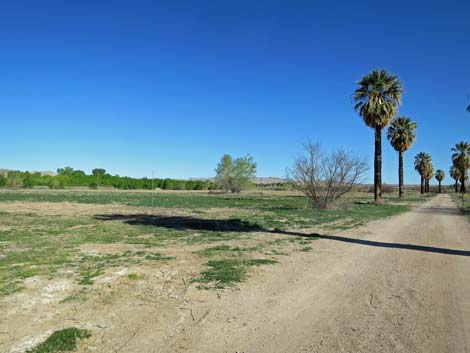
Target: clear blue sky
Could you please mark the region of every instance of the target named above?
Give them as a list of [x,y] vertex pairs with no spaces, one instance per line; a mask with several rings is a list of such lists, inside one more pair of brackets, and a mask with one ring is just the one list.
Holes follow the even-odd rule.
[[[406,182],[419,183],[412,165],[413,156],[422,150],[432,154],[436,167],[449,171],[451,146],[461,140],[470,140],[470,115],[465,110],[470,84],[470,2],[466,1],[276,1],[237,0],[189,1],[15,1],[0,2],[0,90],[1,148],[0,167],[24,170],[52,170],[68,165],[88,172],[95,167],[103,167],[111,173],[138,177],[150,176],[154,167],[159,177],[193,177],[212,176],[217,162],[225,152],[237,156],[252,154],[258,163],[258,176],[282,176],[306,138],[321,142],[326,149],[340,146],[364,154],[373,166],[373,133],[354,112],[351,97],[361,76],[375,68],[383,68],[402,78],[406,92],[400,112],[418,122],[417,142],[405,156]],[[383,181],[397,184],[397,156],[383,135]],[[372,180],[372,169],[367,180]]]

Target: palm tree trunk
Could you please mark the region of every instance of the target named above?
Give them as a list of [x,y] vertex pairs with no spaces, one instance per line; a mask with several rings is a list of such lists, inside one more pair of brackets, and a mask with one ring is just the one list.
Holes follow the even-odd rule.
[[458,191],[458,181],[456,178],[454,187],[455,189],[455,193],[459,192]]
[[399,151],[399,197],[402,197],[404,192],[404,185],[403,160],[403,152]]
[[461,183],[460,192],[462,193],[466,193],[466,182],[465,178],[466,174],[465,176],[466,173],[462,173]]
[[421,194],[424,194],[424,190],[425,188],[424,184],[425,184],[424,180],[424,176],[421,175],[421,191],[420,189]]
[[375,128],[375,141],[374,176],[374,200],[377,201],[382,198],[381,185],[382,187],[381,176],[382,159],[381,142],[381,132],[382,132],[381,128]]
[[439,193],[442,193],[441,186],[441,182],[439,179]]
[[429,180],[427,179],[425,179],[425,193],[428,193],[429,191]]

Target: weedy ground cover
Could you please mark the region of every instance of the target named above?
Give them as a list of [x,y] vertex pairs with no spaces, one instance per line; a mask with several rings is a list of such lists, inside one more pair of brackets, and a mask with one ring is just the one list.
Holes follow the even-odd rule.
[[[312,240],[288,235],[283,231],[298,232],[314,228],[322,231],[329,232],[361,226],[372,220],[395,215],[407,210],[415,203],[427,199],[415,194],[399,199],[393,196],[386,197],[384,203],[378,206],[368,202],[372,195],[364,193],[353,194],[339,207],[329,210],[309,209],[305,197],[294,194],[210,194],[183,192],[179,193],[145,192],[18,190],[2,190],[0,194],[1,209],[0,214],[0,297],[22,290],[25,279],[39,275],[49,277],[66,276],[82,286],[93,286],[94,280],[111,269],[139,265],[157,266],[174,260],[178,257],[165,254],[166,249],[176,246],[187,247],[188,254],[200,257],[202,265],[198,281],[206,288],[211,280],[219,288],[245,279],[250,267],[265,264],[275,264],[277,256],[286,256],[293,250],[308,252],[312,250]],[[106,204],[121,205],[125,212],[118,214],[111,213],[45,214],[38,208],[36,212],[9,211],[8,204],[18,201],[28,203],[30,211],[39,202],[49,202],[54,204],[73,203],[103,206],[103,211],[107,211]],[[92,253],[84,251],[84,247],[90,249],[103,245],[120,245],[123,249],[108,253]],[[263,240],[253,244],[256,234],[267,234]],[[192,251],[193,247],[205,247],[200,251]],[[154,207],[150,207],[153,198]]]

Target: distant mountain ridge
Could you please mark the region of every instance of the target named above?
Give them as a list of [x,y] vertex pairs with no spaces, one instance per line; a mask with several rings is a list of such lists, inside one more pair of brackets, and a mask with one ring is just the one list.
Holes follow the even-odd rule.
[[285,178],[269,177],[256,177],[252,179],[252,182],[255,184],[280,184],[289,182],[289,180]]

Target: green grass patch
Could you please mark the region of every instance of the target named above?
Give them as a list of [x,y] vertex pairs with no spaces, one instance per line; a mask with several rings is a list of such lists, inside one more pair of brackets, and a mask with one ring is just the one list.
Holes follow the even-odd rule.
[[82,257],[79,264],[81,278],[78,284],[85,285],[92,285],[95,278],[105,273],[105,269],[116,267],[122,267],[134,264],[138,264],[143,262],[143,259],[153,261],[165,261],[174,259],[174,257],[165,256],[157,252],[144,252],[146,251],[133,252],[127,251],[119,254],[112,254],[97,256],[91,256],[87,255]]
[[77,340],[91,337],[91,333],[89,330],[85,330],[74,328],[67,328],[55,332],[45,341],[33,349],[27,351],[26,353],[55,353],[72,351],[76,349]]
[[260,247],[242,247],[236,246],[220,245],[218,246],[213,246],[197,252],[196,253],[204,257],[213,257],[219,255],[225,255],[240,256],[244,253],[259,251]]
[[247,268],[251,266],[258,266],[278,263],[277,261],[270,259],[225,259],[221,260],[209,260],[206,265],[207,265],[208,269],[202,272],[200,276],[193,281],[200,283],[199,289],[221,289],[232,286],[245,280],[247,276]]
[[307,247],[304,247],[300,249],[299,250],[299,251],[304,252],[309,252],[313,250],[314,249],[310,246],[305,246]]
[[132,280],[140,280],[144,278],[145,276],[141,274],[131,273],[133,274],[129,274],[127,277]]
[[299,209],[279,209],[270,213],[260,213],[248,216],[240,216],[239,218],[243,221],[251,224],[255,224],[262,228],[281,231],[289,229],[298,229],[316,227],[328,230],[342,230],[354,228],[365,224],[370,221],[396,215],[409,210],[411,206],[402,204],[387,204],[377,205],[373,204],[356,204],[352,205],[348,208],[332,210],[312,209],[305,208]]

